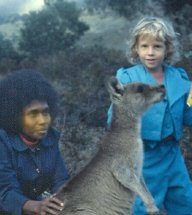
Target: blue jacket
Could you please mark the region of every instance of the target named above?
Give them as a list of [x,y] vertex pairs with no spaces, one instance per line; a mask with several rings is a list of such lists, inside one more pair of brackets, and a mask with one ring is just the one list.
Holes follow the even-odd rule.
[[[154,141],[160,141],[163,135],[162,131],[166,132],[166,129],[163,128],[166,109],[169,108],[170,116],[172,123],[173,129],[173,133],[177,141],[181,139],[183,132],[183,125],[192,126],[192,108],[189,108],[186,104],[187,97],[190,89],[190,82],[186,73],[183,69],[170,66],[164,64],[164,70],[165,74],[164,79],[164,83],[166,90],[166,96],[164,100],[150,107],[144,114],[142,118],[142,125],[141,134],[143,139]],[[153,77],[145,68],[142,64],[140,64],[129,68],[122,68],[117,71],[117,77],[123,85],[132,82],[141,82],[151,84],[157,83]],[[109,126],[112,116],[112,107],[109,108],[108,115],[108,124]]]
[[69,177],[60,153],[58,146],[58,142],[59,134],[55,130],[51,129],[50,130],[45,138],[41,141],[36,149],[32,150],[25,144],[21,140],[17,135],[8,135],[4,130],[0,129],[0,210],[6,211],[12,215],[22,215],[22,208],[25,202],[29,200],[38,200],[43,192],[50,188],[51,192],[55,192]]

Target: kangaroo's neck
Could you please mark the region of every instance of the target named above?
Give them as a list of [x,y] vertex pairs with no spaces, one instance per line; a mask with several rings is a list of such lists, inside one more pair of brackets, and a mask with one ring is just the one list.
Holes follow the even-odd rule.
[[140,133],[140,126],[141,116],[139,116],[133,112],[132,111],[128,112],[124,110],[114,107],[113,112],[113,114],[111,126],[111,131],[114,132],[123,132],[123,131],[132,133],[134,131],[136,133]]
[[141,116],[138,116],[132,112],[127,113],[126,111],[119,109],[114,108],[113,111],[113,115],[110,132],[108,134],[102,145],[103,150],[104,154],[110,153],[113,155],[114,153],[118,153],[122,155],[123,154],[127,154],[134,150],[137,146],[141,144],[140,132],[141,128]]

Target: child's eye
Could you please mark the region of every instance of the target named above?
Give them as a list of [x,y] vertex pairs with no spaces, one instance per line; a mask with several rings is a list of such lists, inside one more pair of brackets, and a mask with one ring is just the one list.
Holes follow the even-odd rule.
[[143,48],[147,48],[148,46],[146,44],[142,44],[141,47]]
[[162,45],[157,45],[154,47],[158,48],[162,48]]
[[30,111],[32,112],[28,113],[28,117],[29,116],[33,118],[37,116],[35,115],[39,114],[35,111]]

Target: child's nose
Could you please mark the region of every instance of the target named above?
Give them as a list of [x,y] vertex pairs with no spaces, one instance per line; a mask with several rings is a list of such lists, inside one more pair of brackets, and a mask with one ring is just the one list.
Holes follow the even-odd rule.
[[154,48],[152,47],[148,47],[148,54],[151,55],[154,53]]
[[43,114],[39,114],[38,117],[38,123],[41,124],[45,124],[47,120],[45,116]]

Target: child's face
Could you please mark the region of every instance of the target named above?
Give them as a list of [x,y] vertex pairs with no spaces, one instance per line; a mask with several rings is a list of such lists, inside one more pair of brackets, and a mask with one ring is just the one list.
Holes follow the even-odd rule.
[[42,101],[33,100],[29,105],[25,107],[23,112],[22,119],[22,131],[26,136],[32,140],[41,140],[47,134],[49,127],[51,123],[51,117],[49,111],[49,107],[47,103]]
[[144,65],[150,72],[161,72],[162,70],[162,65],[166,55],[166,46],[164,42],[162,41],[156,40],[155,38],[147,36],[142,36],[144,37],[140,37],[137,44],[136,50],[140,60]]

